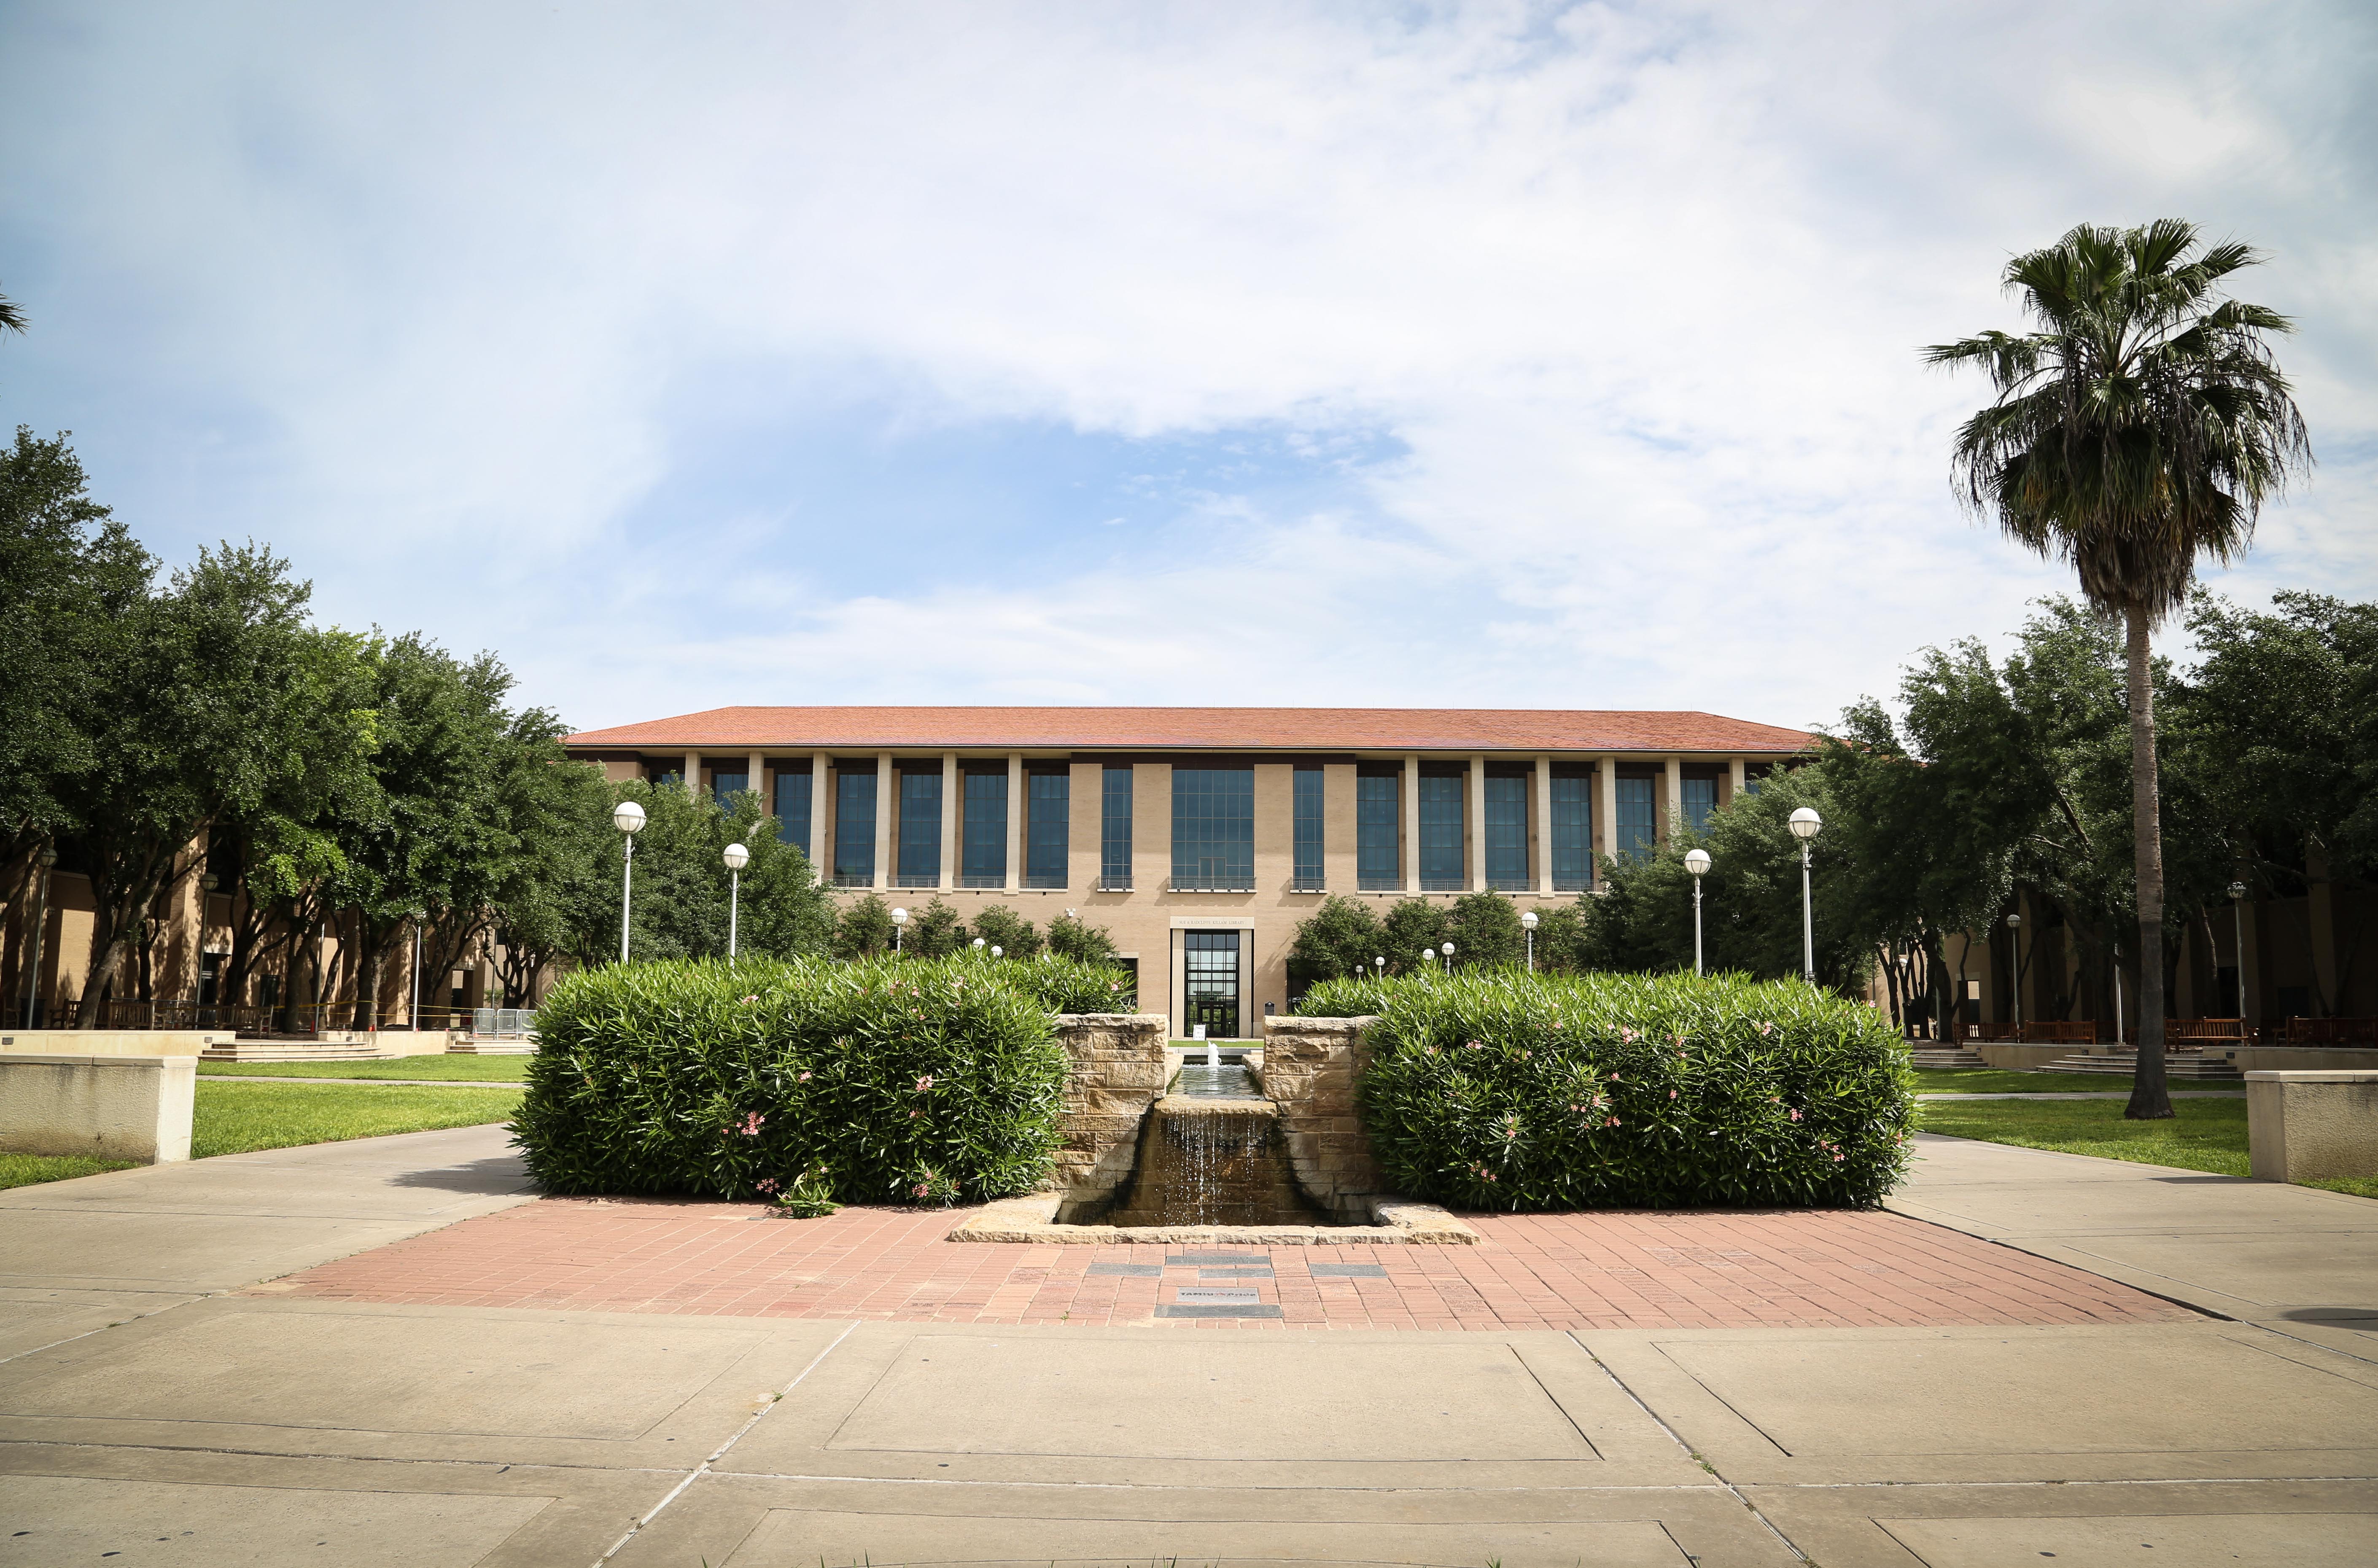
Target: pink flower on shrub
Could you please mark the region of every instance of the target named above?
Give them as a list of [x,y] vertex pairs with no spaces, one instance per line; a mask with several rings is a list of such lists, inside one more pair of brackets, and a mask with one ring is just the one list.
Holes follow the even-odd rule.
[[912,1189],[913,1195],[920,1200],[929,1197],[931,1193],[930,1183],[921,1182],[915,1185]]
[[928,1074],[916,1079],[915,1091],[920,1093],[931,1091],[934,1083],[934,1076]]
[[1841,1152],[1836,1150],[1832,1156],[1833,1160],[1837,1163],[1841,1163],[1845,1159],[1845,1155]]
[[1764,1037],[1772,1034],[1772,1025],[1766,1022],[1759,1022],[1756,1026],[1759,1034]]
[[1621,1125],[1620,1119],[1614,1116],[1605,1119],[1604,1126],[1614,1128]]
[[913,1109],[907,1113],[910,1119],[918,1119],[921,1117],[921,1111]]
[[1668,1093],[1668,1097],[1672,1100],[1678,1098],[1678,1091],[1672,1087]]
[[1621,1026],[1619,1033],[1620,1037],[1623,1042],[1631,1044],[1637,1041],[1639,1037],[1638,1034],[1630,1028]]
[[1482,1171],[1483,1179],[1489,1183],[1494,1183],[1496,1179],[1495,1176],[1490,1171]]
[[748,1137],[756,1137],[759,1133],[765,1118],[762,1113],[753,1112],[747,1115],[739,1128],[742,1134]]
[[747,995],[741,999],[743,1003],[747,1005],[755,1004],[759,999],[756,995]]
[[773,1179],[762,1179],[754,1184],[757,1191],[765,1193],[774,1194],[778,1189],[778,1183]]
[[811,1081],[812,1074],[809,1071],[802,1071],[798,1076],[797,1082],[805,1083]]
[[1467,1048],[1473,1050],[1480,1050],[1483,1048],[1483,1043],[1476,1040],[1467,1041]]
[[1795,1122],[1799,1122],[1802,1119],[1802,1113],[1796,1108],[1789,1111],[1789,1119]]

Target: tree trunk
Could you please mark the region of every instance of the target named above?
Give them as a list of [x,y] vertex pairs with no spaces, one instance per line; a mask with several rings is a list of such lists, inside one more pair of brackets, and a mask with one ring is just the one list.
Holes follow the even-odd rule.
[[2171,1119],[2175,1114],[2168,1094],[2165,1060],[2165,969],[2162,923],[2164,882],[2160,841],[2158,778],[2152,700],[2150,628],[2144,607],[2133,605],[2127,613],[2127,680],[2132,736],[2137,910],[2139,926],[2137,1062],[2132,1091],[2123,1115],[2130,1119]]

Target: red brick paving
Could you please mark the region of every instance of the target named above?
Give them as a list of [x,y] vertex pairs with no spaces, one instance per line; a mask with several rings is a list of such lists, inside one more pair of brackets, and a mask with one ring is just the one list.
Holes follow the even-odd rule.
[[[469,1221],[290,1276],[270,1288],[321,1299],[433,1305],[983,1323],[1147,1324],[1182,1287],[1253,1285],[1279,1318],[1168,1320],[1211,1327],[1508,1329],[2001,1325],[2171,1321],[2195,1313],[2108,1279],[1894,1214],[1875,1211],[1644,1212],[1467,1216],[1483,1236],[1479,1246],[1037,1245],[946,1242],[943,1238],[968,1212],[847,1208],[823,1220],[787,1221],[751,1205],[659,1200],[550,1199]],[[1199,1279],[1197,1265],[1167,1263],[1173,1254],[1219,1251],[1268,1255],[1276,1277]],[[1386,1277],[1318,1277],[1307,1271],[1319,1263],[1376,1263]],[[1163,1264],[1161,1276],[1090,1276],[1099,1263]]]

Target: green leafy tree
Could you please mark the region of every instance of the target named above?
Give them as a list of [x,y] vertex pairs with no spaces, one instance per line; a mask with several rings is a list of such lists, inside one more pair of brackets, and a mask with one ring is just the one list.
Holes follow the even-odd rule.
[[[778,839],[775,820],[762,812],[759,796],[746,792],[723,808],[708,795],[694,796],[679,784],[632,780],[607,785],[610,800],[592,802],[599,808],[594,877],[572,919],[572,960],[590,967],[618,960],[623,849],[608,818],[618,801],[633,799],[647,812],[634,849],[631,956],[632,960],[725,957],[728,935],[731,881],[723,856],[727,844],[741,843],[751,857],[739,879],[739,952],[788,958],[840,952],[841,926],[830,893],[818,884],[805,854]],[[890,916],[879,898],[880,948],[890,946]]]
[[839,911],[834,931],[833,951],[835,956],[849,960],[875,957],[891,951],[895,928],[890,916],[890,906],[879,896],[871,892]]
[[1468,893],[1454,900],[1448,911],[1447,927],[1449,938],[1456,945],[1455,960],[1459,966],[1517,965],[1523,961],[1525,934],[1517,904],[1506,895],[1489,890]]
[[1390,906],[1381,924],[1381,955],[1388,959],[1387,971],[1390,975],[1416,973],[1434,966],[1432,962],[1421,958],[1422,952],[1435,950],[1449,937],[1450,924],[1446,909],[1421,897],[1400,899]]
[[1114,959],[1116,949],[1111,934],[1106,928],[1089,925],[1072,911],[1051,921],[1048,936],[1048,950],[1059,956],[1090,964],[1109,964]]
[[1374,958],[1385,955],[1385,936],[1379,920],[1369,903],[1343,895],[1332,895],[1297,926],[1289,958],[1305,982],[1341,978],[1371,973]]
[[2293,328],[2278,312],[2223,296],[2225,281],[2263,257],[2242,243],[2204,246],[2194,224],[2165,219],[2132,230],[2076,226],[2053,245],[2014,258],[2004,276],[2036,326],[2024,334],[1993,331],[1927,350],[1931,364],[1983,368],[1998,396],[1958,431],[1953,460],[1964,497],[2028,549],[2072,564],[2088,604],[2124,623],[2132,780],[2132,839],[2141,971],[2138,1067],[2126,1117],[2172,1117],[2164,1066],[2164,882],[2151,667],[2152,629],[2186,602],[2199,556],[2228,562],[2246,550],[2261,504],[2312,461],[2304,422],[2266,341]]
[[1036,956],[1044,946],[1041,935],[1029,920],[1004,905],[991,905],[979,912],[972,925],[973,935],[985,940],[987,946],[999,946],[1007,958],[1025,960]]
[[914,956],[924,958],[941,958],[949,956],[965,947],[968,939],[967,931],[955,909],[937,895],[921,910],[914,914],[904,940],[904,950]]

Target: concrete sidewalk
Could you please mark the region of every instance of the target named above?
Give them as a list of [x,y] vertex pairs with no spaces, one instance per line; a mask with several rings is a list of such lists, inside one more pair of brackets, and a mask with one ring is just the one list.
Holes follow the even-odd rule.
[[[1246,1333],[1209,1327],[1087,1328],[695,1316],[665,1300],[640,1313],[326,1301],[221,1285],[309,1262],[522,1199],[498,1129],[473,1129],[263,1156],[62,1184],[0,1202],[0,1249],[35,1225],[54,1288],[107,1290],[136,1275],[185,1302],[0,1363],[0,1565],[192,1568],[317,1561],[363,1568],[668,1568],[993,1562],[1357,1563],[1746,1568],[2006,1568],[2012,1564],[2363,1568],[2378,1530],[2378,1364],[2302,1335],[2295,1321],[1927,1328]],[[2066,1239],[2181,1234],[2209,1191],[2303,1243],[2268,1256],[2266,1297],[2333,1296],[2312,1235],[2335,1213],[2248,1183],[2183,1185],[2027,1152],[1930,1139],[1905,1202],[2048,1247],[2054,1217],[2078,1218]],[[2180,1273],[2212,1273],[2227,1249],[2217,1214]]]

